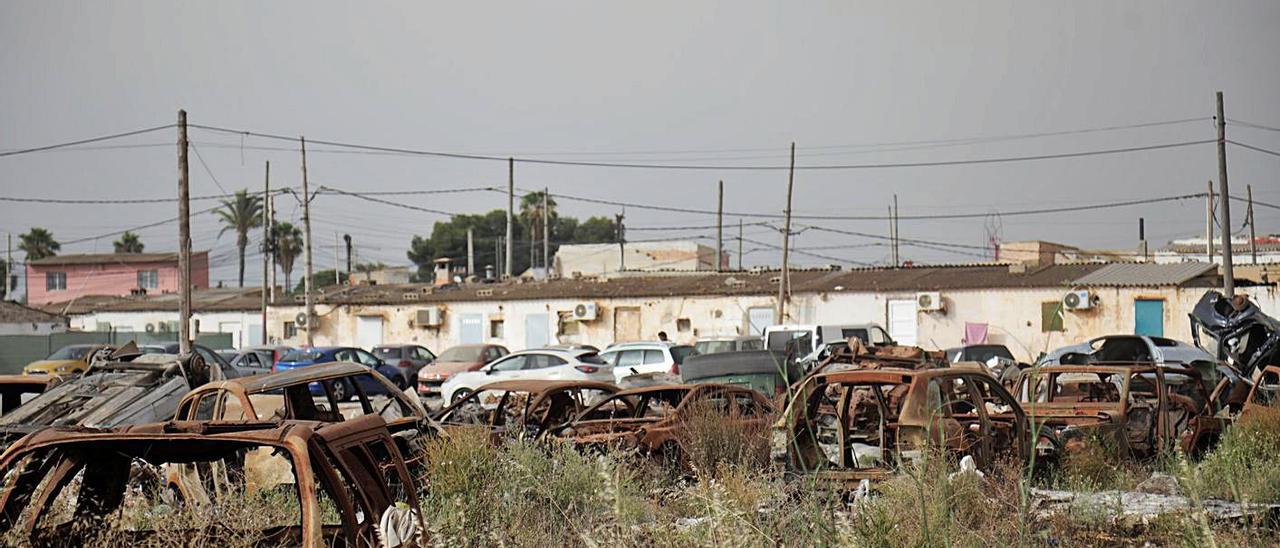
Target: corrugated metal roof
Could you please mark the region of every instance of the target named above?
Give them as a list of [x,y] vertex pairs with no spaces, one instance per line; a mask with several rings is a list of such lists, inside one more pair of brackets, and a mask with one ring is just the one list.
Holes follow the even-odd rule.
[[1148,287],[1181,285],[1191,280],[1217,270],[1215,265],[1207,263],[1189,262],[1185,263],[1160,264],[1150,263],[1115,263],[1106,265],[1073,281],[1073,285],[1080,286]]

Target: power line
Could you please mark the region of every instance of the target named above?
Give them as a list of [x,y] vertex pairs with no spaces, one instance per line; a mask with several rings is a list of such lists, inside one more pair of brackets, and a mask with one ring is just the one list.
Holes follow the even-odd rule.
[[1263,153],[1271,155],[1280,157],[1280,152],[1275,151],[1251,145],[1231,140],[1227,140],[1228,143],[1244,148]]
[[[508,157],[412,149],[322,140],[312,140],[317,144],[380,152],[390,152],[442,158],[503,162],[513,161],[529,164],[615,168],[689,170],[761,170],[766,171],[787,170],[790,166],[770,165],[742,166],[738,165],[648,164],[575,161]],[[1215,140],[1199,140],[1141,146],[1049,154],[958,160],[870,164],[847,164],[796,166],[796,169],[813,170],[838,170],[931,167],[1002,163],[1084,157],[1166,149],[1215,143]],[[298,141],[298,137],[253,132],[211,126],[191,125],[200,129],[239,135],[294,142]]]
[[112,134],[36,147],[0,152],[0,157],[4,157],[44,151],[73,146],[121,138],[153,132],[174,127],[176,125],[171,123],[164,125]]
[[442,215],[450,217],[458,215],[458,213],[410,205],[377,198],[360,193],[351,192],[323,185],[319,185],[319,189],[323,191],[329,191],[337,194],[349,196],[376,203],[412,210]]
[[[92,241],[115,236],[127,232],[140,230],[160,226],[178,221],[178,216],[164,220],[155,222],[110,232],[95,236],[80,238],[60,243],[67,245]],[[190,216],[194,216],[210,212],[221,206],[214,206],[197,211],[192,212]]]
[[[0,201],[26,203],[42,203],[68,205],[106,205],[164,203],[170,203],[178,201],[178,197],[160,198],[99,199],[76,199],[29,197],[0,196]],[[220,194],[189,197],[189,201],[217,200],[233,197],[233,193]],[[295,187],[286,187],[272,190],[272,195],[287,194]]]
[[227,190],[223,187],[211,170],[203,158],[195,144],[191,143],[188,140],[188,143],[191,147],[204,170],[209,176],[215,184],[224,194],[228,194]]
[[1227,118],[1227,121],[1232,124],[1257,129],[1278,132],[1280,132],[1280,127],[1269,126],[1265,125]]

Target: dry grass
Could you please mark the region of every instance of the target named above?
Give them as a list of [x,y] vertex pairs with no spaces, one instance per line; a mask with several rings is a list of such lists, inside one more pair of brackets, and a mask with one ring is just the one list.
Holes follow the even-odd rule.
[[761,417],[753,421],[728,419],[708,401],[694,404],[685,414],[676,438],[687,465],[698,478],[710,479],[716,477],[723,469],[763,470],[769,466],[770,454],[769,430],[774,417]]

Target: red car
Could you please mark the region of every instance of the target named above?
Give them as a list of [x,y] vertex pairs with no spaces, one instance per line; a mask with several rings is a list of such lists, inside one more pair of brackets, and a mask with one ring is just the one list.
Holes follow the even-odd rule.
[[421,368],[417,375],[417,390],[422,397],[440,397],[441,387],[446,380],[455,373],[478,370],[486,364],[510,353],[505,346],[491,344],[472,344],[451,347],[436,357],[435,361]]

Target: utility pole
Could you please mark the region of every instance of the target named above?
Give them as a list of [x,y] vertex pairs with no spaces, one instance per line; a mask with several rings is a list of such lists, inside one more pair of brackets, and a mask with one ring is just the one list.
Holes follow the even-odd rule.
[[336,230],[333,250],[334,260],[334,267],[335,285],[341,285],[341,273],[340,262],[341,258],[339,252],[339,234]]
[[270,196],[270,185],[269,181],[270,167],[269,160],[265,165],[263,204],[263,230],[264,234],[262,245],[263,285],[261,292],[261,344],[268,344],[267,330],[269,297],[268,292],[271,246],[270,208],[269,204]]
[[722,272],[723,240],[723,205],[724,191],[723,180],[720,180],[718,186],[717,232],[716,243],[717,241],[715,263],[715,272]]
[[743,222],[741,218],[739,219],[738,244],[738,264],[737,266],[738,270],[742,270],[743,252]]
[[620,261],[619,272],[625,271],[625,227],[624,225],[625,211],[623,213],[615,214],[616,230],[617,237],[620,248]]
[[893,198],[892,213],[891,211],[893,233],[892,248],[893,259],[895,268],[902,265],[900,253],[900,235],[898,221],[898,197],[894,193]]
[[5,287],[4,299],[10,301],[15,301],[12,294],[13,289],[11,281],[14,277],[12,270],[13,266],[12,259],[12,233],[7,233],[7,240],[4,287]]
[[313,278],[313,270],[312,235],[310,209],[309,205],[311,200],[307,171],[305,144],[305,137],[300,137],[300,142],[303,191],[304,254],[304,313],[306,318],[305,327],[305,346],[310,347],[314,346],[314,331],[315,327],[314,304],[312,292]]
[[789,284],[787,279],[789,274],[789,251],[793,186],[794,180],[795,145],[793,141],[790,152],[790,165],[788,178],[786,207],[784,211],[785,216],[783,236],[782,263],[780,273],[776,322],[781,323],[786,323],[786,302],[787,298],[786,289]]
[[179,354],[183,356],[189,355],[192,349],[190,327],[192,311],[190,214],[189,209],[189,187],[187,118],[185,110],[178,110],[178,156],[179,178],[178,184],[179,232],[178,242],[179,278]]
[[544,186],[543,205],[543,243],[544,275],[549,280],[551,273],[550,268],[549,245],[549,189]]
[[1226,144],[1226,125],[1224,109],[1223,93],[1219,90],[1216,94],[1217,105],[1218,139],[1217,143],[1218,151],[1219,179],[1221,210],[1222,255],[1223,263],[1224,293],[1229,298],[1233,298],[1235,287],[1233,261],[1233,249],[1231,239],[1230,199],[1227,171]]
[[343,239],[345,244],[346,258],[346,271],[349,283],[352,279],[353,272],[352,265],[352,237],[348,234],[344,234]]
[[504,264],[502,252],[503,236],[498,236],[495,240],[495,260],[497,276],[501,276],[505,266]]
[[473,230],[469,227],[467,230],[467,272],[468,276],[475,275],[474,248],[473,245]]
[[503,278],[509,278],[512,276],[512,267],[513,251],[512,247],[513,239],[513,222],[514,200],[514,158],[509,158],[509,174],[508,203],[506,225],[506,242],[505,259],[503,271]]
[[270,230],[269,232],[271,244],[271,255],[270,260],[271,264],[269,282],[269,297],[271,301],[275,301],[275,291],[277,280],[276,268],[277,264],[276,247],[277,242],[275,237],[276,225],[275,220],[276,214],[274,206],[274,196],[268,197],[268,208],[270,212]]
[[1213,180],[1208,180],[1208,188],[1206,210],[1206,221],[1205,230],[1207,261],[1213,264],[1214,248],[1214,195]]
[[1251,264],[1258,264],[1257,253],[1257,244],[1255,220],[1254,214],[1251,184],[1247,186],[1247,193],[1248,207],[1247,212],[1248,224],[1250,228],[1250,236]]

